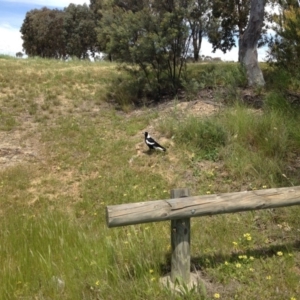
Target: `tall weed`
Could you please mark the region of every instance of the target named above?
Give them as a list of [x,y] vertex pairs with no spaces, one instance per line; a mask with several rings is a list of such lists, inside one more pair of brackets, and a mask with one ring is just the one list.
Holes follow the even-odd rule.
[[245,178],[270,185],[286,184],[285,178],[281,175],[285,172],[286,166],[286,162],[290,152],[293,148],[293,140],[290,133],[294,123],[287,116],[276,110],[272,110],[264,112],[258,111],[253,111],[241,106],[236,106],[235,110],[229,110],[222,116],[224,125],[230,137],[229,142],[223,153],[223,158],[233,172],[237,174],[238,178]]
[[166,120],[161,126],[161,130],[166,133],[170,136],[174,136],[175,141],[187,148],[195,152],[202,157],[213,160],[217,159],[218,149],[226,144],[227,137],[226,133],[222,127],[220,123],[218,123],[217,118],[206,118],[204,119],[191,115],[179,121],[171,118]]

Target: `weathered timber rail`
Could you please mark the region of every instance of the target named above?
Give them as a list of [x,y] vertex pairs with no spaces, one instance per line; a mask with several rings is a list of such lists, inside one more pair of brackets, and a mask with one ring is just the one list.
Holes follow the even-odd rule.
[[171,195],[172,199],[122,204],[118,205],[107,206],[106,211],[108,227],[114,227],[145,223],[171,220],[171,243],[172,249],[171,270],[170,281],[174,283],[178,280],[186,284],[190,283],[190,218],[211,215],[240,212],[254,210],[284,207],[296,205],[300,205],[300,186],[292,187],[277,188],[239,192],[208,195],[190,197],[190,193],[188,189],[176,189],[171,191]]
[[297,205],[300,205],[300,186],[295,187],[275,188],[269,189],[209,195],[150,201],[107,206],[107,223],[108,227],[113,227],[152,222],[164,221],[183,218],[199,217],[202,216],[238,212],[262,209],[274,208]]

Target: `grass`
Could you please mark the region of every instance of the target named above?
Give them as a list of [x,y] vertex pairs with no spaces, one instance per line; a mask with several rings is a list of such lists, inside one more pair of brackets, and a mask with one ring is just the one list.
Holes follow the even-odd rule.
[[[145,108],[129,113],[117,111],[105,102],[110,91],[110,82],[120,76],[115,66],[107,63],[69,62],[36,59],[18,60],[0,56],[1,92],[0,149],[20,149],[15,156],[7,156],[1,152],[0,187],[0,264],[0,299],[214,299],[218,293],[221,299],[253,299],[259,295],[260,299],[291,299],[299,296],[300,261],[298,237],[300,228],[298,207],[240,213],[192,219],[191,253],[193,266],[200,266],[204,277],[210,285],[199,290],[184,291],[184,296],[173,294],[159,284],[159,278],[170,269],[170,230],[168,222],[154,223],[108,229],[105,220],[105,206],[109,205],[169,198],[170,188],[189,187],[193,195],[226,192],[283,186],[299,185],[300,178],[297,164],[300,146],[299,115],[284,102],[284,97],[271,87],[264,90],[266,105],[265,110],[255,110],[239,105],[224,107],[213,115],[204,117],[191,112],[183,114],[170,104],[167,110],[156,108]],[[167,153],[155,153],[147,155],[142,133],[149,127],[168,149]],[[221,65],[223,77],[233,85],[226,87],[233,92],[234,86],[235,66]],[[193,65],[190,74],[205,72],[209,66]],[[224,88],[218,85],[219,79],[209,79],[213,89]],[[235,92],[232,99],[240,95]]]

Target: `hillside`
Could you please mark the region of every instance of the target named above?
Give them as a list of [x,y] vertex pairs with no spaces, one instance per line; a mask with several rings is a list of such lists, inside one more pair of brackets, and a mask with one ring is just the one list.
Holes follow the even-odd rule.
[[[183,299],[160,286],[158,279],[170,270],[170,224],[165,222],[108,229],[105,220],[105,209],[107,205],[169,198],[171,188],[190,187],[192,195],[260,189],[274,187],[300,185],[300,154],[299,113],[290,112],[290,106],[284,104],[271,84],[263,91],[251,91],[236,85],[230,64],[190,66],[190,76],[206,77],[205,85],[191,88],[179,98],[154,105],[133,108],[127,103],[116,106],[112,98],[112,85],[121,72],[115,65],[103,62],[95,63],[75,61],[69,62],[35,59],[22,60],[0,57],[0,227],[1,299],[177,299]],[[185,293],[184,299],[271,299],[298,299],[300,292],[299,207],[278,209],[192,219],[191,251],[193,268],[201,272],[205,284],[202,289]],[[166,153],[148,151],[143,134],[146,130],[168,149]],[[247,99],[247,97],[268,103],[263,108],[251,107],[235,103],[236,99]],[[272,72],[265,70],[268,77]]]

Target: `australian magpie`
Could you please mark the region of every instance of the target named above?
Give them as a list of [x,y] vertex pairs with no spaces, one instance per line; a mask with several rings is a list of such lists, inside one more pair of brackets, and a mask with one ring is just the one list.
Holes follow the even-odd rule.
[[152,138],[148,132],[143,133],[145,134],[145,142],[149,148],[149,149],[153,149],[158,150],[165,151],[167,150],[163,147]]

